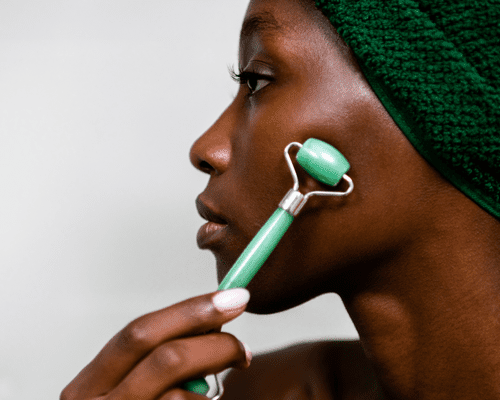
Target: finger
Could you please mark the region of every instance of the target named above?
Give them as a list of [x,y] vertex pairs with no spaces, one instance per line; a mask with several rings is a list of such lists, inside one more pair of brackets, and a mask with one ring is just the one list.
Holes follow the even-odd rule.
[[209,398],[208,397],[198,394],[183,390],[179,388],[175,388],[162,395],[162,396],[157,399],[160,400],[206,400]]
[[247,360],[245,346],[230,333],[216,333],[171,341],[161,345],[139,363],[107,397],[110,400],[120,399],[149,400],[155,399],[162,393],[180,385],[184,382],[219,372],[231,367],[246,368],[250,364]]
[[[161,343],[206,332],[220,327],[243,313],[250,295],[246,289],[239,288],[223,291],[219,291],[194,297],[166,308],[145,315],[133,321],[111,339],[99,353],[78,375],[64,390],[63,394],[69,399],[82,399],[86,397],[99,396],[107,393],[118,384],[129,371],[143,358]],[[220,307],[221,302],[215,301],[222,299],[229,307]],[[234,295],[239,295],[239,302],[235,299]]]

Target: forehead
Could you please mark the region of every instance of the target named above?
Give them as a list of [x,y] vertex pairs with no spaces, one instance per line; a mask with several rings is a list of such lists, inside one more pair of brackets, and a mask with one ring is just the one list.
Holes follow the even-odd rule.
[[306,2],[310,2],[309,8],[315,9],[313,0],[251,0],[247,9],[240,35],[240,39],[243,40],[249,36],[257,34],[263,37],[285,36],[300,32],[311,28],[311,21],[308,21],[308,16]]
[[251,0],[248,6],[242,26],[240,34],[240,47],[249,39],[254,36],[258,36],[263,39],[274,39],[279,38],[296,39],[300,37],[305,38],[310,38],[318,34],[334,42],[338,41],[339,37],[335,30],[326,17],[316,8],[314,0]]
[[263,36],[270,36],[286,34],[286,26],[282,25],[275,17],[273,13],[267,10],[262,10],[260,11],[256,11],[246,15],[240,33],[240,37],[245,38],[257,34]]
[[250,0],[242,25],[240,36],[240,60],[244,58],[243,56],[248,46],[252,47],[254,40],[276,43],[287,43],[292,46],[295,44],[306,45],[308,51],[323,54],[332,51],[350,65],[354,70],[358,70],[357,63],[351,49],[340,36],[328,19],[315,5],[315,0]]

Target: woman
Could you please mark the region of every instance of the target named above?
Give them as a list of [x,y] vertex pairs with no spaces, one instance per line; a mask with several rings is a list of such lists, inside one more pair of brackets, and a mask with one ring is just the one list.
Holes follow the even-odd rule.
[[[402,0],[395,2],[360,1],[345,5],[335,1],[289,0],[251,0],[245,17],[240,38],[240,73],[232,75],[242,83],[237,96],[212,127],[191,148],[192,165],[211,176],[208,185],[196,201],[199,212],[217,228],[212,234],[200,232],[197,243],[216,255],[219,282],[289,189],[292,183],[282,153],[288,143],[314,137],[334,145],[350,161],[355,190],[344,198],[312,198],[248,288],[203,295],[138,318],[117,334],[64,390],[61,399],[201,399],[206,397],[180,389],[182,382],[235,367],[226,380],[224,399],[348,399],[352,398],[425,399],[500,399],[500,200],[500,141],[494,127],[499,120],[498,106],[498,6]],[[220,326],[247,311],[261,315],[286,310],[327,292],[339,293],[359,333],[361,342],[320,342],[255,357],[250,368],[251,353],[232,335],[220,332]],[[305,191],[326,189],[299,168],[299,179]]]

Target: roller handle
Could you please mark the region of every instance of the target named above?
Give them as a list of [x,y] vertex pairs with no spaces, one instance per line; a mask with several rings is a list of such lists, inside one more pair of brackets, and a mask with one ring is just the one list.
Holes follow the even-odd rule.
[[[259,231],[242,253],[225,277],[219,286],[217,290],[225,290],[240,287],[246,287],[275,248],[293,221],[294,217],[282,208],[278,208]],[[182,388],[195,393],[205,395],[209,390],[209,385],[203,377],[183,384]]]
[[217,290],[224,290],[239,287],[246,287],[275,248],[293,221],[294,217],[290,214],[281,208],[278,208],[259,231],[236,261],[219,286]]

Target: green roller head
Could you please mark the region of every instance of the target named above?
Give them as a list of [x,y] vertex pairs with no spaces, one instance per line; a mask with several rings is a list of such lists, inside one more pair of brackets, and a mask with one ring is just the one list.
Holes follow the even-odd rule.
[[347,160],[339,151],[329,144],[323,141],[313,138],[309,138],[298,152],[296,158],[298,163],[313,177],[321,182],[331,186],[337,185],[345,173],[349,170],[350,166]]

